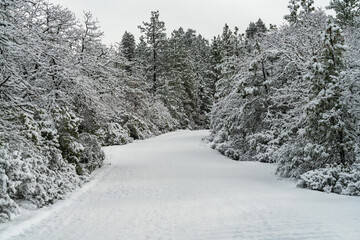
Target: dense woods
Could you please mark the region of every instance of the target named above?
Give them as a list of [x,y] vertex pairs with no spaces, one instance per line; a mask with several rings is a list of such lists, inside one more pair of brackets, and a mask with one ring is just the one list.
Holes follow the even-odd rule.
[[351,195],[360,195],[359,134],[359,96],[360,64],[359,44],[360,22],[359,1],[331,1],[329,8],[335,10],[336,18],[326,15],[323,10],[315,10],[312,0],[291,0],[288,5],[290,13],[284,17],[288,23],[278,28],[271,26],[267,30],[260,21],[249,24],[245,37],[229,32],[226,27],[222,36],[218,38],[217,46],[222,46],[222,55],[217,63],[218,75],[216,86],[216,99],[211,115],[212,147],[225,155],[237,160],[251,160],[274,163],[278,163],[277,174],[283,177],[290,177],[300,179],[299,186],[322,191]]
[[300,179],[299,186],[321,191],[360,196],[359,124],[360,50],[360,4],[358,0],[333,0],[328,8],[336,11],[336,17],[327,16],[324,11],[315,9],[312,0],[290,0],[289,13],[285,18],[287,23],[279,27],[265,24],[261,19],[250,23],[244,34],[225,25],[222,33],[209,42],[194,30],[179,28],[167,36],[165,23],[161,19],[158,11],[152,12],[150,18],[139,26],[142,37],[136,41],[132,33],[126,32],[116,45],[106,46],[101,41],[103,34],[95,17],[89,12],[84,13],[83,19],[78,20],[70,10],[43,0],[1,0],[0,6],[0,222],[12,219],[22,205],[31,203],[39,207],[52,203],[86,182],[91,172],[102,165],[104,157],[101,146],[125,144],[137,139],[143,139],[178,129],[211,129],[210,145],[225,155],[237,160],[252,160],[278,164],[277,175]]
[[150,22],[144,22],[140,29],[144,36],[136,43],[133,34],[126,32],[115,46],[108,47],[101,43],[102,33],[95,18],[87,11],[82,20],[76,19],[73,13],[67,9],[42,0],[30,1],[18,1],[6,0],[0,2],[0,54],[0,109],[0,218],[2,222],[16,214],[20,205],[30,202],[40,207],[63,198],[65,194],[86,182],[90,173],[102,164],[104,157],[101,146],[125,144],[135,139],[142,139],[180,128],[194,129],[207,127],[213,92],[212,75],[208,72],[210,48],[209,43],[193,30],[175,30],[170,38],[166,37],[164,23],[159,18],[159,12],[152,12]]

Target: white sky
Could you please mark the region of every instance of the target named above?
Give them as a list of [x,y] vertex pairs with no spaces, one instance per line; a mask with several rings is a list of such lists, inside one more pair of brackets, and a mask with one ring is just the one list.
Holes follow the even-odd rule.
[[[209,40],[214,36],[220,34],[225,23],[227,23],[232,29],[238,25],[240,32],[244,32],[251,20],[256,22],[259,17],[265,22],[267,26],[271,23],[279,26],[284,22],[283,16],[289,13],[287,7],[289,0],[100,0],[49,0],[50,2],[61,5],[68,8],[76,14],[77,18],[82,19],[83,11],[90,11],[98,20],[102,30],[105,34],[104,39],[104,43],[109,44],[121,41],[121,37],[125,31],[131,32],[138,40],[140,33],[137,26],[142,24],[143,21],[148,22],[150,18],[151,11],[160,10],[160,20],[164,21],[168,35],[175,29],[182,27],[185,29],[192,28]],[[324,9],[328,4],[330,0],[315,0],[315,5]]]

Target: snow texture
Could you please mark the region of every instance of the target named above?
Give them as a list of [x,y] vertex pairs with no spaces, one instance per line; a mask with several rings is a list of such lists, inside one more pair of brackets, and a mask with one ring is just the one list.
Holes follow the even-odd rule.
[[206,131],[180,131],[122,146],[116,146],[104,148],[107,157],[104,166],[92,174],[92,181],[71,195],[68,199],[38,210],[23,210],[22,214],[10,222],[0,225],[0,240],[45,240],[84,239],[88,240],[139,239],[218,239],[287,239],[318,239],[335,240],[342,239],[351,240],[359,239],[360,203],[359,198],[312,191],[296,188],[294,183],[288,180],[279,180],[273,175],[276,165],[257,162],[244,162],[232,161],[204,144],[201,139],[210,133]]

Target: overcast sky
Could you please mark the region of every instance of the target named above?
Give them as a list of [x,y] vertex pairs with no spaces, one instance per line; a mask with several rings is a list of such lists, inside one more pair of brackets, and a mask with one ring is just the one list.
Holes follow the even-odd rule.
[[[147,22],[150,18],[151,11],[160,10],[160,20],[164,21],[168,34],[180,27],[185,29],[192,28],[209,40],[214,36],[220,34],[225,23],[226,23],[232,28],[238,26],[241,32],[244,32],[250,22],[255,21],[260,18],[265,22],[267,26],[271,23],[279,26],[284,22],[283,16],[288,13],[288,0],[50,0],[50,2],[64,6],[74,12],[79,19],[82,19],[83,11],[90,11],[98,20],[102,30],[105,34],[104,39],[104,43],[109,44],[116,42],[120,42],[122,36],[125,31],[131,32],[138,39],[140,35],[138,27],[143,21]],[[315,0],[315,6],[323,8],[328,5],[329,0]]]

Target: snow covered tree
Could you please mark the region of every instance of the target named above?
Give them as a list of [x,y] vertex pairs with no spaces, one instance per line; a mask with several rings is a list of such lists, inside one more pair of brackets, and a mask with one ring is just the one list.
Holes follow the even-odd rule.
[[252,56],[241,59],[235,64],[237,72],[229,75],[233,77],[232,81],[235,86],[230,93],[225,94],[215,103],[212,114],[211,125],[221,133],[214,136],[214,143],[213,147],[217,149],[224,154],[234,159],[249,160],[254,159],[257,152],[256,146],[258,145],[254,139],[255,134],[262,130],[267,129],[264,122],[268,106],[268,87],[266,82],[269,75],[267,67],[267,58],[258,42]]
[[196,110],[198,115],[199,126],[202,128],[208,128],[209,124],[209,114],[211,110],[214,100],[214,89],[215,83],[212,72],[211,53],[209,43],[207,40],[200,35],[198,35],[194,40],[192,49],[196,50],[195,51],[194,58],[195,73],[196,72],[198,84],[198,91],[197,93],[199,102],[196,106]]
[[121,41],[120,48],[121,55],[128,61],[128,66],[126,66],[126,70],[130,73],[132,73],[132,67],[135,56],[135,47],[136,47],[134,35],[126,31],[123,36]]
[[216,90],[216,83],[221,77],[221,70],[219,67],[222,61],[221,42],[220,36],[217,36],[212,39],[210,51],[210,57],[211,67],[210,69],[212,77],[214,84],[212,88],[213,96],[215,96]]
[[257,32],[257,28],[255,23],[254,22],[250,22],[250,23],[247,29],[246,30],[246,37],[249,39],[253,39],[255,36]]
[[328,164],[340,164],[344,166],[350,166],[355,160],[355,149],[358,141],[356,135],[357,128],[356,118],[350,110],[348,101],[345,93],[347,86],[344,81],[343,73],[345,69],[345,64],[343,55],[345,50],[344,43],[344,39],[339,28],[331,22],[328,22],[326,29],[321,36],[321,43],[315,56],[311,57],[308,63],[308,68],[310,72],[304,75],[304,79],[310,82],[308,99],[308,102],[302,107],[305,114],[300,116],[292,131],[296,133],[290,141],[291,145],[284,145],[287,149],[280,158],[278,172],[284,176],[298,177],[302,174],[308,171],[324,167]]
[[245,47],[247,51],[241,51],[237,57],[224,57],[221,51],[221,37],[215,38],[213,46],[213,55],[217,61],[215,70],[219,70],[216,91],[217,96],[211,115],[211,146],[230,158],[242,160],[254,160],[268,162],[278,162],[277,173],[284,177],[301,178],[300,186],[318,190],[358,196],[360,190],[356,183],[358,179],[359,145],[359,110],[359,85],[356,80],[359,76],[358,65],[359,61],[358,46],[358,29],[353,25],[348,25],[344,28],[349,47],[345,46],[340,28],[328,21],[325,13],[320,10],[314,10],[313,1],[290,1],[290,14],[287,18],[289,23],[277,29],[272,29],[265,34],[256,35],[256,23],[251,24],[246,32]]
[[276,155],[283,146],[290,141],[292,131],[303,111],[301,107],[307,101],[309,85],[302,79],[302,75],[308,72],[307,62],[320,45],[317,34],[325,25],[324,20],[325,16],[323,12],[315,12],[302,17],[299,23],[284,26],[278,30],[273,30],[253,42],[252,50],[246,54],[240,55],[238,62],[234,62],[233,73],[229,72],[227,83],[231,82],[230,86],[236,86],[236,90],[232,89],[217,100],[213,109],[211,120],[214,147],[227,155],[237,159],[250,159],[268,162],[273,162],[279,159]]
[[135,56],[135,40],[134,35],[126,31],[123,36],[121,42],[121,51],[124,57],[129,61],[133,61]]
[[250,22],[249,26],[246,30],[245,47],[248,53],[250,53],[255,50],[256,47],[255,46],[265,35],[265,34],[268,30],[266,26],[262,20],[260,19],[258,19],[258,20],[256,23]]
[[314,5],[313,7],[314,3],[314,0],[301,0],[300,2],[301,8],[302,6],[302,11],[306,14],[313,12],[315,9]]
[[147,70],[152,74],[152,92],[155,96],[158,86],[159,70],[159,65],[162,63],[159,60],[161,53],[162,46],[166,38],[165,27],[165,23],[159,20],[159,11],[152,11],[151,14],[150,22],[143,22],[143,26],[139,26],[140,31],[144,34],[144,40],[145,38],[148,45],[149,43],[151,54],[151,69]]
[[[214,52],[214,54],[218,54],[217,59],[216,66],[214,66],[214,73],[216,74],[215,89],[216,90],[215,95],[216,99],[220,98],[226,95],[232,91],[233,85],[233,80],[232,76],[236,73],[237,69],[240,59],[244,53],[245,48],[244,43],[242,36],[238,32],[238,28],[235,28],[233,33],[226,24],[223,29],[222,35],[218,37],[217,42],[213,42],[214,46],[213,45],[214,50],[220,51],[218,53]],[[215,49],[216,46],[219,49]]]
[[259,36],[264,33],[267,32],[268,29],[267,28],[263,21],[259,18],[257,22],[256,23],[252,22],[251,21],[246,31],[246,38],[249,39],[253,39],[258,36]]
[[[143,36],[142,35],[139,39],[139,43],[137,43],[135,50],[135,65],[137,66],[136,71],[141,75],[147,78],[148,79],[150,78],[148,69],[152,68],[151,67],[151,63],[149,61],[150,57],[151,59],[151,54],[148,47],[146,42]],[[153,86],[152,81],[151,82],[147,81],[148,89],[150,93]]]
[[290,23],[296,23],[298,20],[298,11],[300,7],[299,0],[290,0],[289,3],[288,7],[290,11],[290,14],[284,16],[284,20],[285,19]]
[[262,34],[267,32],[268,30],[264,22],[259,18],[257,22],[255,23],[256,25],[256,30],[257,34]]
[[[298,22],[303,16],[312,12],[315,10],[314,4],[314,0],[290,0],[289,3],[288,7],[290,11],[290,14],[284,16],[284,20],[285,18],[288,22],[293,24]],[[299,8],[301,10],[298,12]]]
[[336,13],[336,18],[339,24],[342,25],[352,25],[356,24],[356,18],[360,18],[360,1],[358,0],[331,0],[328,9],[333,9]]
[[90,12],[84,12],[84,18],[83,22],[84,28],[81,34],[81,38],[80,53],[84,53],[86,51],[90,51],[92,46],[99,44],[104,33],[99,30],[98,21],[94,19],[92,13]]
[[197,36],[195,31],[190,29],[185,32],[182,27],[177,30],[173,31],[172,35],[163,51],[163,62],[161,71],[164,83],[159,89],[159,94],[174,117],[178,119],[182,128],[196,128],[205,126],[207,121],[206,113],[209,112],[209,104],[211,105],[212,94],[210,90],[212,86],[210,74],[206,70],[210,65],[208,61],[209,53],[210,48],[205,40],[201,36]]
[[330,21],[325,32],[322,36],[323,46],[319,56],[313,58],[311,63],[312,71],[309,75],[304,77],[310,80],[312,85],[311,91],[314,97],[306,108],[306,120],[304,128],[306,138],[310,140],[306,148],[306,154],[305,159],[309,161],[314,161],[315,167],[324,166],[324,164],[340,164],[347,165],[351,164],[355,161],[354,148],[356,142],[356,130],[354,118],[349,111],[348,103],[344,99],[343,92],[344,84],[341,72],[344,68],[343,54],[345,50],[344,42],[344,38],[339,27]]

